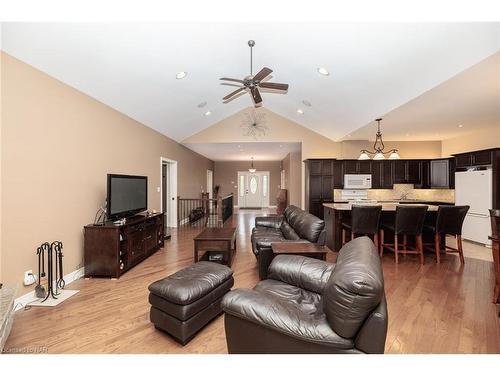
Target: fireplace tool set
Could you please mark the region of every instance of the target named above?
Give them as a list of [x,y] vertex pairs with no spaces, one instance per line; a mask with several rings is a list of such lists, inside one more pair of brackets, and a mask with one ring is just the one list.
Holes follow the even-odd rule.
[[[56,296],[60,294],[59,290],[65,288],[65,282],[63,276],[63,265],[62,261],[63,255],[62,250],[64,245],[59,241],[55,241],[50,244],[47,242],[43,243],[37,250],[38,260],[38,284],[35,288],[35,295],[39,298],[44,298],[42,302],[45,302],[50,296],[57,300]],[[41,283],[41,279],[46,276],[47,276],[47,291]],[[45,272],[45,266],[47,266],[47,274]],[[45,264],[45,260],[47,260],[47,264]]]

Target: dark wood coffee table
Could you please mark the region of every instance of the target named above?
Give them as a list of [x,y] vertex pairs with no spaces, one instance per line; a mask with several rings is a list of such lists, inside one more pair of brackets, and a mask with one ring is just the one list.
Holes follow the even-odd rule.
[[326,262],[326,256],[329,250],[326,246],[319,245],[314,243],[297,243],[281,242],[271,243],[273,253],[275,256],[281,254],[296,255],[300,255],[318,259],[325,260]]
[[203,258],[209,258],[209,253],[223,253],[223,255],[227,255],[225,260],[221,263],[231,266],[232,261],[236,251],[236,228],[232,227],[224,227],[222,228],[207,228],[204,230],[194,238],[194,262],[199,262],[199,252],[205,251]]

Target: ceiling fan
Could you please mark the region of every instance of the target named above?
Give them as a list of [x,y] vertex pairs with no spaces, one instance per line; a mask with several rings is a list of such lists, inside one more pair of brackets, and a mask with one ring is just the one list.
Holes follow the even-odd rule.
[[238,87],[238,89],[230,93],[223,98],[223,102],[226,103],[238,97],[245,92],[249,93],[253,101],[255,107],[260,107],[262,104],[262,98],[259,89],[270,90],[281,93],[286,93],[288,89],[288,84],[268,82],[266,81],[271,78],[270,75],[273,71],[269,68],[265,67],[260,70],[257,74],[253,75],[253,56],[252,52],[255,45],[255,41],[249,39],[248,44],[250,48],[250,75],[242,79],[225,78],[225,77],[219,79],[223,81],[235,82],[238,84],[222,83],[223,85],[234,86]]

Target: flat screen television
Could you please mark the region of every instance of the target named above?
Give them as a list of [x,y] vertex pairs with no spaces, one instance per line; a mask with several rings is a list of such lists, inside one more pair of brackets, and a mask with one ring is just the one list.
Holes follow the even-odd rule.
[[131,216],[143,211],[147,210],[147,176],[137,176],[114,174],[107,174],[107,215],[110,220],[115,220]]

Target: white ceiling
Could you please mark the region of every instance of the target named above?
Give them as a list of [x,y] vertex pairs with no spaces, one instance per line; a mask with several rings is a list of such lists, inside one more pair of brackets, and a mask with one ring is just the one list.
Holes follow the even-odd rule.
[[283,160],[289,152],[300,152],[301,148],[301,143],[287,143],[265,142],[242,142],[240,143],[193,143],[189,144],[189,148],[198,153],[214,161],[224,161],[251,160],[252,156],[255,160]]
[[[4,23],[1,37],[3,50],[156,130],[179,141],[248,106],[251,99],[246,95],[224,105],[220,99],[232,89],[219,84],[218,77],[245,77],[249,72],[249,50],[246,40],[255,39],[254,70],[267,66],[274,70],[273,81],[290,84],[287,95],[263,94],[264,106],[334,140],[338,139],[418,96],[499,50],[500,42],[499,23],[375,23],[297,24],[245,23],[231,24],[99,23]],[[316,70],[320,65],[331,72],[329,77],[320,76]],[[175,73],[187,70],[188,76],[182,80],[175,80]],[[303,99],[312,103],[312,108],[301,105]],[[205,108],[198,108],[197,103],[208,102]],[[295,111],[300,107],[305,111],[303,116]],[[209,117],[202,114],[208,109],[213,113]]]
[[[500,128],[500,51],[454,77],[390,112],[385,114],[381,126],[383,134],[385,140],[441,140],[456,137],[482,129],[496,126]],[[356,131],[343,139],[352,140],[357,139],[362,140],[375,139],[376,123],[374,121]]]

